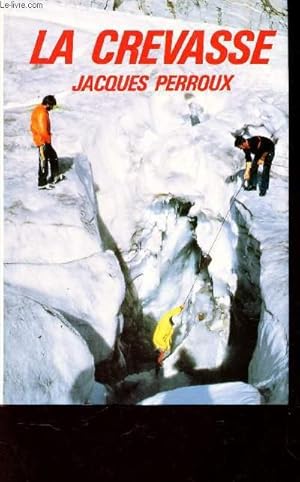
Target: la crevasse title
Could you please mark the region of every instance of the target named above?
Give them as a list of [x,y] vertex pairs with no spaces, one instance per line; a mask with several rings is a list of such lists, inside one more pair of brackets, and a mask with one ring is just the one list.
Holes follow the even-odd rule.
[[[189,63],[189,69],[192,63],[196,66],[203,64],[218,65],[222,63],[236,65],[247,64],[269,64],[269,52],[273,46],[272,42],[277,32],[273,30],[262,30],[256,33],[251,30],[240,30],[233,33],[225,29],[216,30],[212,33],[208,33],[204,30],[182,30],[178,32],[171,30],[149,30],[145,32],[137,30],[125,30],[121,32],[113,29],[101,31],[96,38],[91,55],[92,62],[97,65],[118,64],[135,64],[146,65],[157,64],[164,65]],[[169,75],[160,74],[153,77],[146,75],[123,75],[85,74],[80,76],[76,84],[72,86],[72,91],[93,91],[97,92],[114,91],[145,91],[149,86],[149,82],[154,82],[153,87],[155,91],[160,90],[175,91],[179,90],[190,91],[203,91],[207,90],[230,91],[235,74],[221,73],[209,75],[197,73],[188,75]],[[39,30],[30,60],[30,64],[53,64],[59,59],[66,64],[73,64],[74,42],[74,30],[63,30],[52,46],[47,36],[47,30]]]
[[[122,32],[110,29],[101,31],[96,39],[92,54],[92,61],[97,64],[121,64],[126,61],[130,64],[156,64],[162,51],[163,64],[184,64],[190,59],[194,59],[195,64],[210,64],[217,65],[227,61],[232,64],[266,64],[270,61],[265,51],[273,48],[272,39],[276,34],[276,30],[261,30],[257,34],[251,30],[240,30],[233,33],[225,29],[216,30],[210,35],[204,30],[182,30],[177,37],[172,30],[149,30],[145,33],[138,30],[126,30]],[[66,64],[73,64],[74,30],[63,30],[48,58],[42,55],[43,46],[47,35],[47,30],[39,30],[30,61],[31,64],[52,64],[59,58],[63,58]]]

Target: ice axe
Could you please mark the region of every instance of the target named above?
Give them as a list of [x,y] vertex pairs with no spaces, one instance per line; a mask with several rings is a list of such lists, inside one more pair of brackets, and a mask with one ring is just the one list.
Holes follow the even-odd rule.
[[200,272],[206,269],[209,265],[212,260],[211,256],[208,254],[201,256],[201,260],[199,266],[199,270]]

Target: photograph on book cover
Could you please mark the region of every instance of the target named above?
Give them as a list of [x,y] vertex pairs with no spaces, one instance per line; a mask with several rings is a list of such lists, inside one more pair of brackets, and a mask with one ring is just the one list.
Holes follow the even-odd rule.
[[3,405],[287,405],[289,400],[288,188],[288,12],[286,0],[109,0],[0,2],[3,43],[3,329]]

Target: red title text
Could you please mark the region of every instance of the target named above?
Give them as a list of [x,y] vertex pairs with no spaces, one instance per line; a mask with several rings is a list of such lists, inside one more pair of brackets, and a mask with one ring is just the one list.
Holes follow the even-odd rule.
[[[204,30],[183,30],[178,33],[171,30],[151,30],[144,32],[137,30],[126,30],[121,32],[110,29],[101,31],[95,41],[91,54],[91,60],[96,64],[104,65],[109,64],[184,64],[189,61],[198,64],[206,64],[217,65],[226,62],[236,65],[245,64],[269,64],[270,54],[276,34],[276,30],[263,30],[256,32],[249,30],[241,30],[234,32],[224,29],[217,30],[212,33],[208,33]],[[74,55],[74,30],[63,30],[59,37],[53,41],[49,39],[47,30],[39,30],[30,60],[30,64],[53,64],[59,59],[66,64],[72,64]]]

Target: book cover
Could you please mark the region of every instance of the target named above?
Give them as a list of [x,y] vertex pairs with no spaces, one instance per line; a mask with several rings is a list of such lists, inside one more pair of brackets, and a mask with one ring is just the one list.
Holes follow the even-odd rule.
[[[202,1],[115,0],[42,2],[0,2],[2,38],[2,129],[3,297],[0,456],[2,475],[20,480],[60,480],[59,459],[69,464],[68,476],[92,480],[116,480],[128,471],[133,479],[147,474],[166,480],[199,480],[207,467],[207,481],[230,471],[231,480],[283,480],[298,460],[297,423],[288,404],[294,388],[289,386],[289,195],[289,114],[288,24],[292,18],[286,0]],[[169,447],[159,471],[150,454],[157,454],[163,443]],[[216,453],[224,454],[217,464],[210,462]]]
[[[288,293],[288,80],[287,2],[134,2],[44,2],[2,2],[3,48],[3,102],[4,246],[3,403],[9,405],[163,405],[287,405],[288,399],[289,298]],[[163,327],[159,337],[153,336],[158,327]]]

